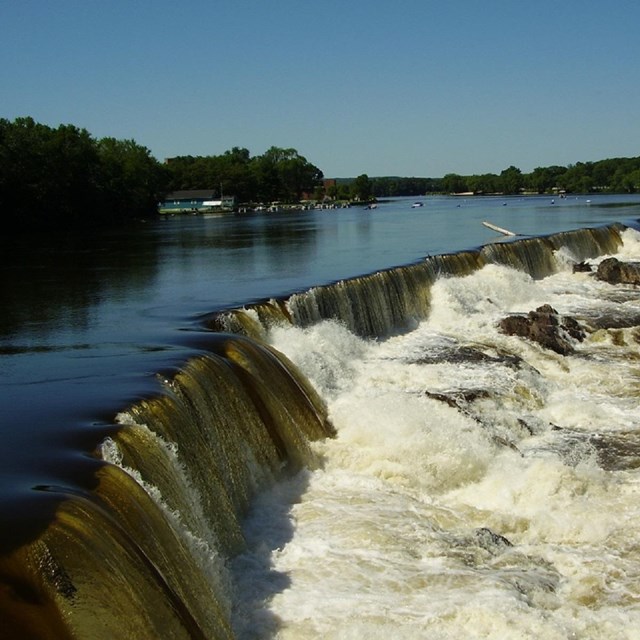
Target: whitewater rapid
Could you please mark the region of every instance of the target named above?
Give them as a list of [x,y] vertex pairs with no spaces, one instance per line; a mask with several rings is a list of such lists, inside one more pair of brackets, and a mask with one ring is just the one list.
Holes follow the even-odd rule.
[[[334,320],[307,327],[274,327],[268,339],[303,371],[328,405],[337,436],[314,444],[322,462],[258,496],[243,531],[251,547],[231,564],[235,585],[234,629],[240,639],[459,638],[631,639],[640,637],[640,435],[638,404],[640,393],[640,332],[637,327],[598,330],[593,320],[605,316],[640,318],[640,290],[597,281],[592,274],[571,272],[572,255],[558,252],[559,273],[540,280],[501,265],[489,265],[465,277],[439,278],[431,289],[431,315],[408,333],[377,341],[359,338]],[[545,303],[591,327],[586,338],[566,357],[499,331],[498,322],[509,313],[526,313]],[[620,260],[640,260],[640,233],[626,229]]]

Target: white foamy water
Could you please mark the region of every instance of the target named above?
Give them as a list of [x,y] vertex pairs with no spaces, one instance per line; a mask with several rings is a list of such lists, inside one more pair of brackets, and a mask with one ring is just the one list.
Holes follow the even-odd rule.
[[[640,317],[640,290],[612,286],[567,269],[540,282],[505,267],[490,266],[467,277],[438,280],[432,291],[432,316],[411,333],[378,342],[361,340],[330,321],[307,329],[277,329],[272,343],[297,363],[326,400],[338,437],[316,445],[324,460],[323,468],[305,472],[259,497],[245,528],[253,548],[234,563],[239,603],[235,623],[240,638],[385,638],[459,639],[464,638],[640,639],[640,331],[633,328],[592,330],[570,356],[561,356],[525,340],[500,334],[496,324],[508,313],[529,311],[545,303],[584,322],[609,314]],[[640,235],[628,230],[620,259],[640,259]]]

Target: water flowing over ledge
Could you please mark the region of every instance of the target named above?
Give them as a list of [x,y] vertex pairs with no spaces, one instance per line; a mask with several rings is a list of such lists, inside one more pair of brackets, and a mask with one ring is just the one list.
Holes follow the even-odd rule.
[[189,361],[173,376],[160,378],[161,393],[125,409],[118,417],[118,428],[95,455],[95,490],[83,494],[58,487],[43,487],[43,492],[62,496],[55,519],[40,536],[0,560],[0,576],[6,586],[0,606],[7,633],[14,637],[89,638],[133,637],[234,638],[231,615],[235,593],[226,562],[246,547],[241,524],[254,496],[294,471],[322,464],[310,443],[335,435],[322,400],[292,363],[266,343],[269,329],[282,323],[306,328],[325,319],[337,320],[358,336],[379,338],[410,329],[430,315],[432,286],[439,278],[465,276],[489,264],[507,265],[540,279],[557,271],[568,261],[577,262],[616,252],[622,244],[623,225],[615,225],[493,244],[474,251],[428,257],[421,262],[315,288],[283,300],[266,302],[208,317],[205,324],[220,335],[212,339],[211,351]]
[[624,225],[616,224],[610,226],[575,230],[542,237],[518,239],[514,241],[486,245],[475,251],[466,251],[453,254],[431,256],[414,265],[398,267],[368,275],[314,288],[306,292],[292,295],[287,301],[273,300],[214,315],[205,320],[205,324],[215,331],[226,331],[262,340],[273,324],[286,323],[304,327],[326,319],[338,320],[356,334],[365,337],[383,337],[397,331],[410,328],[430,314],[430,287],[439,277],[461,277],[492,263],[512,267],[539,278],[552,274],[561,267],[557,253],[561,250],[567,251],[573,261],[578,262],[616,251],[622,243],[621,235]]

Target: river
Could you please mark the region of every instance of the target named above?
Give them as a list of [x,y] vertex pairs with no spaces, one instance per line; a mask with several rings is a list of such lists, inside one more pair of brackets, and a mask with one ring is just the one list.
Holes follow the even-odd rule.
[[[640,623],[638,474],[640,450],[637,410],[640,295],[634,288],[610,286],[571,269],[573,262],[613,255],[640,261],[639,233],[606,225],[637,225],[640,198],[596,195],[585,197],[464,198],[438,197],[384,201],[378,207],[214,217],[174,217],[91,238],[3,239],[3,312],[0,322],[2,446],[2,611],[9,623],[4,633],[51,637],[355,638],[366,637],[632,638]],[[571,356],[561,356],[499,332],[495,325],[507,313],[524,313],[544,303],[581,320],[590,330]],[[522,235],[514,245],[480,224],[484,219]],[[598,328],[596,318],[615,317],[618,325]]]

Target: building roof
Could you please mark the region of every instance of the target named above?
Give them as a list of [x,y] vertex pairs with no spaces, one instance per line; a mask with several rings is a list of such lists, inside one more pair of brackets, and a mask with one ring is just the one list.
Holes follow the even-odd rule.
[[184,200],[213,199],[217,192],[216,190],[179,190],[167,194],[164,200]]

